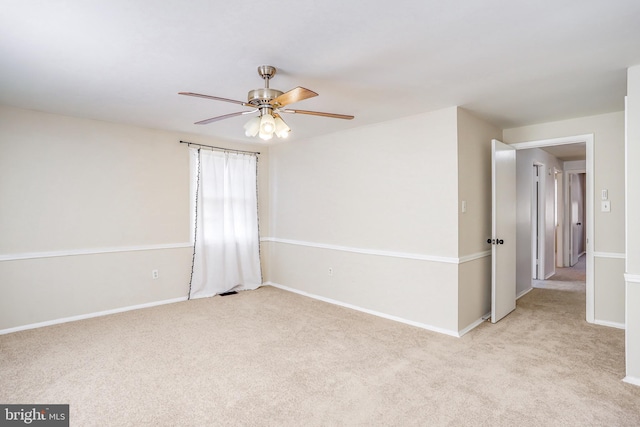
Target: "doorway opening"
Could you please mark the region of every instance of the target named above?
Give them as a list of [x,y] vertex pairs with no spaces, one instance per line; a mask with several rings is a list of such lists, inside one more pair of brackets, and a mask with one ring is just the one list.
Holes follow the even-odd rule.
[[[518,234],[517,289],[517,297],[523,296],[534,287],[564,286],[561,282],[579,282],[579,280],[555,280],[569,277],[576,278],[585,277],[581,284],[572,283],[572,287],[581,286],[586,295],[586,321],[594,323],[593,254],[593,134],[570,137],[510,144],[516,149],[518,179],[531,182],[518,185]],[[572,193],[579,195],[579,200],[572,199]],[[528,152],[536,151],[537,155],[529,155]]]
[[[547,289],[586,292],[586,211],[585,207],[586,195],[586,172],[569,170],[565,173],[556,170],[554,174],[554,190],[555,210],[554,215],[556,260],[555,264],[556,268],[553,274],[547,277],[534,279],[532,287]],[[568,216],[567,227],[563,227],[562,215],[563,211]],[[566,191],[562,191],[563,176],[567,180]],[[567,242],[565,255],[563,248],[563,241]],[[566,205],[567,209],[562,208]]]

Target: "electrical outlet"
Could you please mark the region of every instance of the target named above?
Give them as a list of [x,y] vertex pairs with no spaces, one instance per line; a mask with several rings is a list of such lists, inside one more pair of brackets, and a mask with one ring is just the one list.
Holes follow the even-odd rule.
[[333,276],[333,269],[334,268],[330,267],[328,269],[328,274],[329,276]]
[[159,270],[155,269],[153,270],[152,271],[152,278],[154,279],[158,279],[159,277]]

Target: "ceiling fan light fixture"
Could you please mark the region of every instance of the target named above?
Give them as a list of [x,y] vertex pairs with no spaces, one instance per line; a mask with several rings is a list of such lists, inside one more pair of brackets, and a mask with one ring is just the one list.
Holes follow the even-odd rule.
[[287,138],[291,130],[287,124],[283,121],[281,117],[277,116],[276,118],[275,116],[275,132],[277,137],[282,138]]
[[274,118],[271,114],[265,114],[261,116],[260,121],[260,131],[261,135],[263,133],[273,135],[276,129],[276,126]]
[[259,138],[266,141],[272,139],[273,135],[273,131],[272,133],[268,133],[260,131],[259,134]]
[[248,137],[255,137],[258,133],[260,130],[260,121],[261,123],[260,117],[256,116],[249,120],[244,126],[245,131],[245,135]]

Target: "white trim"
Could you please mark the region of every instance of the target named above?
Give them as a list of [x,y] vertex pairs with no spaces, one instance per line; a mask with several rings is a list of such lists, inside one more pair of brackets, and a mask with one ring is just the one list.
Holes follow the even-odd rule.
[[[531,219],[530,223],[531,227],[531,243],[533,256],[532,261],[537,258],[537,263],[533,266],[535,273],[535,278],[538,279],[545,276],[546,264],[546,217],[545,213],[546,203],[546,165],[538,161],[533,161],[532,164],[536,171],[536,180],[532,179],[531,188]],[[535,203],[532,201],[535,197]],[[536,189],[536,182],[537,184],[537,192]],[[550,274],[555,274],[555,271]]]
[[271,282],[267,282],[264,284],[270,286],[318,300],[343,307],[366,313],[372,315],[406,324],[431,331],[440,333],[455,337],[459,337],[461,336],[458,332],[421,323],[375,311],[364,308],[347,303],[310,293]]
[[626,259],[626,254],[624,253],[604,252],[593,252],[593,257],[604,258],[625,259]]
[[[628,178],[629,174],[628,153],[628,126],[629,122],[628,117],[628,109],[627,104],[628,100],[628,96],[625,96],[624,99],[625,110],[624,111],[624,139],[625,143],[624,146],[625,152],[624,150],[625,171],[624,188],[625,204],[624,208],[625,226],[625,253],[628,253],[628,244],[629,238],[628,234],[629,226],[628,222],[629,214],[628,203],[629,197]],[[625,270],[629,269],[628,268],[628,262],[625,262]]]
[[626,329],[626,325],[622,323],[600,320],[595,319],[593,323],[602,326],[610,327],[624,330]]
[[189,243],[175,243],[173,244],[164,244],[136,246],[99,248],[66,250],[45,252],[36,252],[12,254],[0,255],[0,261],[9,261],[31,259],[46,258],[98,254],[153,250],[183,248],[192,247],[193,245]]
[[583,134],[585,135],[580,135],[548,139],[515,143],[509,144],[517,150],[535,148],[563,145],[575,143],[579,143],[586,142],[589,140],[593,141],[593,134]]
[[632,376],[626,376],[622,381],[636,386],[640,386],[640,378],[630,377]]
[[333,250],[347,252],[370,255],[390,257],[417,260],[446,263],[455,264],[460,264],[486,257],[492,255],[490,250],[468,255],[458,258],[422,254],[388,251],[372,249],[358,248],[327,244],[272,237],[264,237],[259,240],[262,242],[270,242],[288,244],[316,248]]
[[464,336],[464,335],[477,327],[488,320],[491,316],[491,312],[489,312],[465,328],[459,331],[457,336],[460,337]]
[[640,275],[634,274],[625,273],[624,278],[625,276],[625,281],[629,283],[640,283]]
[[488,251],[485,251],[469,255],[468,255],[458,258],[458,264],[461,264],[475,260],[491,256],[491,250],[486,250]]
[[[624,114],[624,165],[625,169],[624,190],[625,202],[624,207],[625,229],[625,253],[629,253],[629,224],[628,220],[629,216],[629,188],[628,184],[629,176],[628,145],[628,128],[629,124],[628,109],[628,96],[624,96],[624,103],[625,107]],[[631,279],[633,275],[625,273],[625,323],[629,325],[629,314],[630,310],[629,297],[629,284],[632,283]],[[630,360],[632,357],[632,352],[630,349],[630,332],[625,332],[625,372],[628,374],[631,368]],[[639,386],[640,386],[640,379],[633,377],[627,375],[622,381]],[[625,260],[625,271],[629,270],[629,261],[627,257]]]
[[516,300],[520,299],[521,298],[530,292],[535,288],[531,287],[521,292],[520,294],[516,295]]
[[134,310],[152,307],[162,305],[186,301],[189,298],[185,297],[181,297],[167,300],[158,301],[108,310],[63,318],[26,325],[0,330],[0,335],[26,330],[49,326],[64,323],[98,317]]

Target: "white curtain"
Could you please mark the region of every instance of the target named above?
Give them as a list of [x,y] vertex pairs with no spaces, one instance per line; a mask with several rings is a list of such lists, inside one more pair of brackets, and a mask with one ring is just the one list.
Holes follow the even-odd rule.
[[256,289],[262,282],[259,252],[259,238],[257,204],[257,156],[253,154],[234,153],[190,148],[193,206],[195,206],[193,235],[195,236],[193,264],[189,295],[190,298],[202,298],[234,290]]

